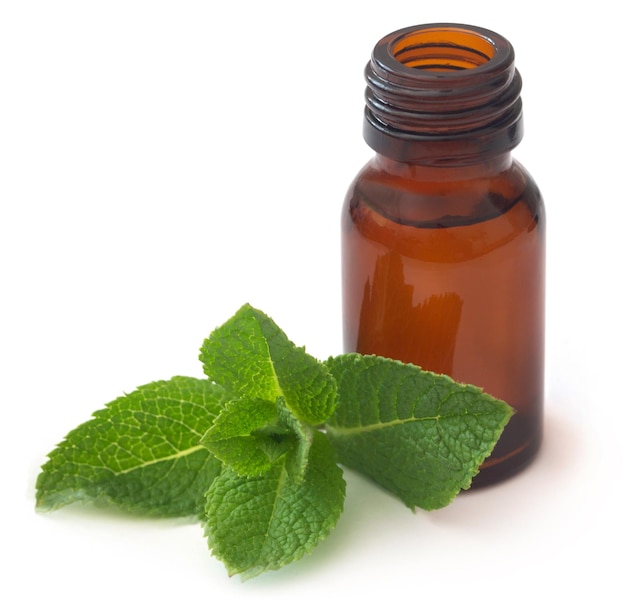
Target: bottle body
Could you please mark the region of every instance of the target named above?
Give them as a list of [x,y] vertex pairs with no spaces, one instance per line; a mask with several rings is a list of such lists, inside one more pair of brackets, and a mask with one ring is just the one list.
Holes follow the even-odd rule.
[[541,442],[543,399],[545,214],[541,195],[529,174],[506,153],[481,163],[457,167],[434,167],[398,162],[378,155],[363,169],[350,188],[344,204],[342,226],[344,350],[375,354],[417,364],[423,368],[448,375],[457,381],[476,385],[513,406],[517,412],[472,485],[479,486],[512,476],[535,456]]

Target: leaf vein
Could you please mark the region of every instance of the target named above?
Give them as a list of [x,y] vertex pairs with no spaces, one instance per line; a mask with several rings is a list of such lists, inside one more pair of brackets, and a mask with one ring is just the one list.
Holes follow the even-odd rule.
[[176,460],[201,450],[206,450],[202,445],[196,445],[184,450],[179,451],[170,455],[164,456],[151,460],[146,461],[121,471],[114,471],[116,475],[123,475],[133,471],[151,466],[158,463]]

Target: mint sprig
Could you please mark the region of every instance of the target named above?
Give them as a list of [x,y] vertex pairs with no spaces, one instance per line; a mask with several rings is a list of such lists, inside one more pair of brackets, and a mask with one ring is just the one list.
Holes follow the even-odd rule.
[[321,362],[294,345],[268,316],[246,304],[203,342],[200,355],[206,379],[178,377],[145,385],[113,401],[75,429],[52,451],[37,480],[37,508],[50,511],[79,500],[118,506],[130,511],[153,516],[198,515],[213,554],[224,562],[230,574],[240,574],[244,579],[281,567],[309,553],[335,527],[344,506],[345,484],[339,463],[363,473],[401,499],[408,507],[430,510],[447,505],[461,490],[469,487],[483,460],[489,455],[514,410],[476,388],[395,360],[349,353]]

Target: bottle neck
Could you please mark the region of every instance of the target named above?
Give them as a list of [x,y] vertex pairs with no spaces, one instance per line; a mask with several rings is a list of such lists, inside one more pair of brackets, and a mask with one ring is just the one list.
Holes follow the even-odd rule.
[[426,163],[405,162],[390,158],[378,153],[374,157],[371,162],[371,166],[381,172],[399,178],[409,180],[413,182],[429,182],[436,183],[478,180],[494,177],[510,169],[513,163],[513,158],[510,151],[496,155],[487,157],[478,161],[461,165],[452,165],[448,164],[434,165]]
[[471,26],[448,24],[436,24],[406,28],[388,35],[377,44],[365,72],[367,84],[364,124],[364,137],[369,146],[385,157],[404,163],[435,166],[455,166],[473,165],[509,152],[521,141],[523,133],[521,91],[521,78],[514,65],[514,50],[507,40],[491,31]]

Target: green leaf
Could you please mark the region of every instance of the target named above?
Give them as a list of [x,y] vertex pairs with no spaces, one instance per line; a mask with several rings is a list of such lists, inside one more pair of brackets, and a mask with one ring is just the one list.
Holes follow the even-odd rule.
[[324,365],[291,342],[280,328],[264,313],[245,304],[231,319],[213,331],[203,344],[200,355],[206,375],[238,397],[275,402],[278,397],[284,397],[288,409],[299,419],[311,425],[321,425],[332,413],[336,405],[336,383]]
[[299,481],[290,476],[285,465],[285,458],[280,459],[263,476],[252,478],[241,477],[226,467],[212,484],[207,495],[205,532],[214,555],[224,562],[230,575],[239,574],[246,580],[268,570],[274,570],[298,559],[310,551],[334,528],[343,508],[345,485],[341,469],[337,466],[333,450],[324,434],[315,432],[304,479]]
[[248,399],[244,398],[229,402],[215,420],[212,427],[206,432],[200,442],[212,452],[215,456],[241,476],[257,476],[267,471],[275,460],[288,449],[283,441],[290,431],[277,425],[277,408],[275,403],[259,399]]
[[276,460],[284,454],[288,454],[286,465],[291,475],[301,479],[304,474],[313,432],[311,427],[301,422],[286,408],[284,398],[279,397],[274,405],[268,401],[257,399],[240,399],[229,402],[215,420],[212,426],[199,442],[206,447],[220,460],[241,476],[258,476],[267,471]]
[[221,469],[221,464],[199,441],[229,397],[224,389],[209,381],[183,377],[175,377],[168,381],[153,382],[115,400],[94,414],[92,419],[77,427],[52,451],[37,480],[37,505],[40,510],[53,510],[76,501],[92,501],[98,504],[114,504],[131,511],[160,516],[200,515],[204,508],[204,494]]
[[416,366],[375,356],[348,354],[327,360],[327,364],[338,381],[339,406],[326,426],[329,438],[343,464],[363,473],[398,496],[409,506],[431,510],[448,505],[461,489],[468,489],[472,479],[478,472],[479,465],[488,457],[513,411],[507,404],[484,393],[474,386],[457,384],[448,377],[424,371]]

